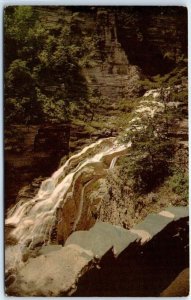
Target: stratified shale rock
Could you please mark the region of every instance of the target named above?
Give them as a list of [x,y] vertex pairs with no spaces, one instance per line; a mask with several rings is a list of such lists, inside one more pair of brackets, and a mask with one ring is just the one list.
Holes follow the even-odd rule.
[[97,89],[100,91],[101,95],[107,98],[111,101],[115,101],[122,98],[127,97],[125,98],[131,97],[137,95],[139,90],[138,86],[138,82],[140,78],[140,71],[138,67],[130,64],[127,56],[119,41],[118,42],[117,32],[116,19],[114,11],[109,11],[106,9],[97,9],[96,22],[97,29],[100,34],[100,39],[102,42],[103,46],[100,50],[104,59],[96,61],[96,66],[89,68],[84,68],[84,73],[89,85],[93,89]]
[[[68,124],[61,125],[47,125],[41,126],[35,125],[27,127],[23,125],[14,125],[9,129],[16,132],[14,136],[5,140],[5,191],[6,189],[5,198],[5,203],[7,208],[12,204],[14,204],[18,193],[21,188],[29,184],[34,178],[50,176],[51,174],[57,167],[61,158],[69,153],[69,144],[70,128]],[[23,138],[20,143],[16,137],[16,133]],[[33,193],[33,186],[29,193]],[[38,183],[37,190],[40,185]],[[34,180],[33,185],[36,184]]]

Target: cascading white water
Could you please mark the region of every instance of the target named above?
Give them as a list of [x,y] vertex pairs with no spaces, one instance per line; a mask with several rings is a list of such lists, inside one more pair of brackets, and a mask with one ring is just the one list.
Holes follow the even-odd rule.
[[[58,207],[66,201],[68,192],[71,190],[77,176],[82,172],[84,167],[104,160],[104,157],[113,157],[125,149],[125,145],[118,145],[114,138],[106,138],[99,141],[86,147],[80,152],[72,157],[48,179],[43,182],[36,196],[30,201],[23,203],[18,202],[14,208],[9,211],[8,216],[5,222],[5,225],[15,227],[10,234],[15,237],[20,245],[24,245],[30,247],[32,247],[41,242],[48,243],[50,240],[51,232],[56,220],[56,211]],[[79,212],[78,218],[80,218],[80,214]],[[83,208],[80,206],[79,210]]]
[[[56,222],[56,216],[57,209],[63,206],[69,199],[68,195],[73,193],[75,183],[78,177],[82,174],[84,169],[88,166],[94,166],[100,162],[104,162],[104,169],[112,169],[115,165],[117,158],[123,155],[127,148],[131,146],[131,141],[129,144],[123,145],[118,144],[116,138],[104,138],[86,147],[77,154],[70,157],[63,166],[58,169],[52,176],[43,182],[36,196],[31,200],[27,202],[19,201],[8,213],[8,217],[5,222],[6,227],[7,226],[13,227],[11,234],[18,241],[17,245],[7,248],[8,250],[5,255],[9,262],[9,255],[12,259],[14,251],[13,247],[16,251],[14,262],[16,264],[21,256],[23,248],[27,247],[33,249],[35,245],[44,243],[46,244],[50,242],[52,230]],[[141,121],[141,115],[147,113],[153,117],[156,110],[156,106],[160,107],[160,102],[154,102],[158,103],[153,110],[147,107],[142,103],[140,107],[136,110],[136,116],[130,123],[128,130],[134,130],[136,125],[136,130],[141,130],[142,126],[136,124],[137,120]],[[79,196],[80,202],[77,215],[72,229],[75,230],[80,220],[83,206],[85,183]],[[93,180],[93,176],[87,184],[88,185]]]

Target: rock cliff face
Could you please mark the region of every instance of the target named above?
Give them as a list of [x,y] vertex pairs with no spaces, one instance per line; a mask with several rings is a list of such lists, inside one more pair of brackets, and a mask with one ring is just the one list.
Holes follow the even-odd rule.
[[[96,134],[92,137],[89,133],[84,131],[84,128],[77,127],[72,125],[71,130],[69,125],[55,125],[45,126],[31,126],[27,129],[24,125],[12,126],[22,137],[22,141],[18,141],[15,137],[7,137],[5,144],[5,183],[6,195],[5,199],[6,207],[15,202],[18,191],[24,186],[29,184],[35,178],[40,176],[44,177],[49,176],[58,166],[60,159],[64,156],[68,155],[70,151],[74,152],[79,150],[96,138]],[[87,81],[88,87],[93,90],[96,89],[111,102],[115,101],[119,98],[136,94],[137,88],[136,83],[139,78],[139,73],[137,68],[129,64],[126,54],[117,39],[115,18],[113,13],[108,13],[107,10],[97,10],[96,19],[92,18],[95,13],[86,16],[87,26],[99,27],[101,38],[105,43],[101,51],[105,61],[99,59],[95,60],[95,66],[90,68],[83,68],[82,72]],[[46,19],[52,22],[57,22],[59,14],[59,10],[51,13],[47,9],[47,14],[52,20]],[[101,137],[99,132],[97,137]],[[58,86],[55,88],[61,88]]]
[[161,73],[167,73],[175,66],[176,62],[182,54],[187,56],[187,9],[184,7],[148,7],[140,7],[120,8],[123,14],[119,14],[117,20],[117,31],[118,39],[126,53],[127,53],[130,64],[134,64],[140,67],[144,74],[151,75],[155,75]]
[[[170,68],[169,62],[161,58],[162,54],[161,49],[168,51],[171,44],[172,43],[177,56],[179,52],[186,52],[186,41],[182,34],[185,30],[186,16],[185,8],[181,10],[181,16],[180,21],[175,13],[168,18],[157,10],[155,12],[151,10],[148,24],[144,24],[144,15],[146,12],[140,10],[135,24],[131,23],[123,28],[120,22],[125,22],[128,18],[127,14],[120,19],[115,8],[99,8],[68,7],[68,15],[70,15],[75,11],[79,12],[83,18],[84,26],[97,33],[99,40],[97,47],[97,56],[92,67],[82,67],[82,72],[89,88],[93,90],[98,90],[101,96],[105,97],[108,101],[108,107],[111,107],[114,103],[117,107],[117,100],[123,98],[132,98],[139,93],[138,81],[141,77],[139,66],[144,71],[149,69],[155,73],[161,72],[160,65],[166,70]],[[16,145],[9,136],[5,144],[5,161],[6,207],[15,201],[18,192],[20,188],[30,183],[36,177],[43,176],[50,176],[53,171],[57,168],[59,161],[62,156],[68,155],[69,149],[73,152],[81,149],[84,145],[88,143],[88,139],[92,138],[89,133],[84,132],[79,128],[75,128],[71,129],[71,137],[69,146],[69,127],[64,125],[60,126],[55,125],[42,127],[38,126],[32,126],[28,129],[23,126],[18,125],[17,128],[22,136],[22,141],[19,142],[21,146]],[[54,23],[58,22],[58,18],[63,18],[62,7],[53,9],[47,7],[41,10],[42,17],[47,19],[47,22]],[[130,8],[120,8],[124,13],[128,12]],[[164,28],[162,35],[158,33]],[[142,36],[138,36],[137,29]],[[146,68],[141,62],[147,64]],[[171,43],[166,43],[167,38]]]
[[5,191],[6,189],[5,200],[6,207],[15,202],[17,194],[21,188],[29,184],[34,178],[41,177],[38,182],[34,182],[29,189],[33,197],[33,189],[35,194],[43,177],[50,176],[50,175],[57,167],[61,158],[69,153],[69,142],[70,128],[68,125],[40,126],[31,126],[28,128],[23,125],[16,125],[11,129],[19,133],[22,139],[19,141],[15,134],[11,137],[5,140]]
[[129,63],[127,55],[119,42],[117,34],[116,17],[114,12],[102,9],[98,9],[96,15],[96,19],[95,24],[97,31],[99,35],[99,49],[100,55],[99,59],[95,62],[96,66],[89,68],[84,68],[84,74],[87,80],[89,86],[93,89],[97,89],[100,91],[101,95],[107,98],[113,102],[117,101],[118,99],[131,97],[137,95],[138,91],[138,81],[140,78],[140,71],[138,67],[133,65]]
[[34,197],[38,190],[42,181],[47,177],[48,177],[58,168],[59,164],[63,164],[70,155],[81,150],[88,145],[100,138],[117,135],[117,131],[109,132],[104,128],[101,130],[96,130],[92,133],[88,132],[84,125],[78,126],[73,124],[53,125],[46,125],[42,126],[38,125],[27,127],[23,125],[12,126],[12,131],[20,134],[20,140],[15,134],[11,137],[5,138],[5,191],[5,207],[7,208],[22,198],[26,200]]

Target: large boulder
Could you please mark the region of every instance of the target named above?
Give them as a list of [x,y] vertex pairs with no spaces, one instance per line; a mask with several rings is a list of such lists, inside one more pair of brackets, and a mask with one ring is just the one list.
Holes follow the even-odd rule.
[[27,296],[52,296],[69,295],[74,292],[76,288],[76,284],[81,276],[90,268],[93,262],[93,255],[91,251],[84,250],[80,246],[76,245],[71,245],[61,248],[60,250],[47,252],[47,254],[43,254],[35,258],[30,259],[27,264],[22,267],[18,273],[17,277],[13,284],[9,287],[7,291],[8,295]]

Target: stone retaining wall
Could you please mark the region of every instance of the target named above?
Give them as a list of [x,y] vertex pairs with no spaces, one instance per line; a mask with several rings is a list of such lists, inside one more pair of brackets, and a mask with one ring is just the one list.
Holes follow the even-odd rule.
[[[30,259],[26,265],[20,270],[13,284],[8,287],[8,295],[33,296],[64,296],[68,295],[77,296],[159,296],[162,291],[167,288],[180,272],[187,267],[189,263],[188,256],[188,207],[169,207],[158,214],[149,214],[146,219],[129,230],[103,222],[98,222],[88,231],[78,231],[73,233],[67,240],[64,247],[60,246],[52,245],[47,246],[41,249],[38,257]],[[43,268],[39,268],[40,264]]]

